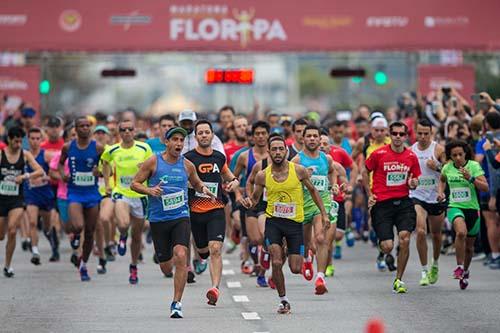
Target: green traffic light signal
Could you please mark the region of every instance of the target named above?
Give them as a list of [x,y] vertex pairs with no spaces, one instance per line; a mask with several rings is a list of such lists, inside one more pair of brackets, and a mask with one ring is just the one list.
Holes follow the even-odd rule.
[[375,72],[374,76],[374,80],[377,85],[384,85],[388,83],[388,77],[386,73],[382,71],[379,70]]
[[50,93],[51,85],[49,81],[47,80],[42,80],[39,85],[39,90],[41,94],[48,94]]

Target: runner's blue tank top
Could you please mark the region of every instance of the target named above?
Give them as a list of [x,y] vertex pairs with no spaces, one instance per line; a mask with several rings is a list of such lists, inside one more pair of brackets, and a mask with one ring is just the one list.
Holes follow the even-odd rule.
[[90,194],[95,194],[98,190],[98,179],[93,174],[93,169],[98,165],[99,157],[96,147],[96,141],[92,140],[85,149],[79,149],[76,140],[72,140],[68,152],[68,164],[70,172],[70,179],[68,183],[68,191],[73,193]]
[[329,165],[328,160],[326,156],[323,152],[319,151],[319,157],[315,158],[312,158],[308,156],[302,151],[299,152],[300,162],[301,165],[308,169],[312,169],[311,181],[318,191],[323,192],[328,191],[329,184],[328,177]]
[[155,186],[161,182],[160,187],[164,190],[161,197],[148,196],[148,220],[152,223],[161,222],[165,222],[185,217],[189,217],[188,196],[188,186],[187,188],[188,177],[184,165],[184,157],[181,156],[173,165],[164,160],[161,153],[156,153],[156,170],[148,181],[148,186],[151,187]]

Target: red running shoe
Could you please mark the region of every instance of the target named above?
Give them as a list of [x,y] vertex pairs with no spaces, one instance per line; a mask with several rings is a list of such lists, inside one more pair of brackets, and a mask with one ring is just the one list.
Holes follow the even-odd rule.
[[207,304],[214,306],[215,306],[219,296],[219,290],[216,288],[214,287],[210,289],[207,292],[206,296],[208,300]]
[[260,259],[260,263],[262,267],[266,270],[269,270],[270,266],[270,253],[266,251],[262,250],[261,252]]
[[327,292],[328,292],[324,279],[320,277],[319,276],[316,280],[315,285],[315,294],[318,295],[322,295]]
[[313,276],[314,276],[313,263],[304,261],[302,268],[302,273],[305,279],[308,281],[312,280]]

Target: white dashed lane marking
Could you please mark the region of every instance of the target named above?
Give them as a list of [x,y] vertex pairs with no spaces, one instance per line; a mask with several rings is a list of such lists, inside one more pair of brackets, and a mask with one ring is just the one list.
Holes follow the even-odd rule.
[[259,320],[261,319],[258,313],[256,312],[241,312],[242,315],[245,320]]
[[245,295],[233,295],[233,298],[234,302],[249,302],[249,298]]
[[235,275],[235,274],[234,270],[230,269],[223,269],[222,271],[222,275]]
[[226,259],[223,259],[222,263],[224,264],[222,265],[230,265],[230,261]]
[[227,287],[230,288],[240,288],[242,287],[241,282],[237,281],[227,281]]

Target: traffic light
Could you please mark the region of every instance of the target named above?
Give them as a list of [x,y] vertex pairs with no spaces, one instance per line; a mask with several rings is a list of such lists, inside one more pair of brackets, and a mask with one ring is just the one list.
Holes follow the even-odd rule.
[[381,70],[377,70],[374,74],[374,80],[377,85],[381,85],[382,86],[387,84],[389,79],[385,71]]
[[44,95],[49,94],[51,89],[51,85],[49,80],[42,80],[39,85],[39,92]]

